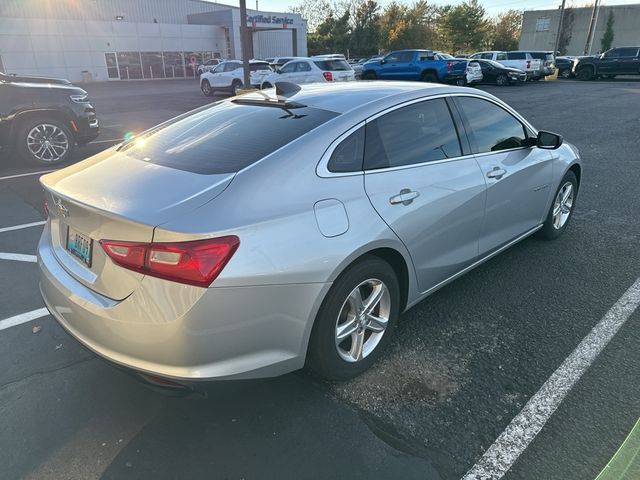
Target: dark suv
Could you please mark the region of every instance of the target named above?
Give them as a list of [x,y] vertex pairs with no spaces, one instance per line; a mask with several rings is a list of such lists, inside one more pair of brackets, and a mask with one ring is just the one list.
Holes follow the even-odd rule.
[[90,104],[87,92],[63,79],[7,75],[0,73],[0,147],[7,149],[15,149],[22,158],[34,163],[50,165],[63,162],[68,159],[76,144],[83,145],[96,138],[99,132],[98,123],[94,107]]
[[620,47],[611,49],[597,56],[580,57],[574,64],[573,73],[581,80],[591,80],[599,77],[608,78],[613,78],[618,75],[640,75],[640,47]]

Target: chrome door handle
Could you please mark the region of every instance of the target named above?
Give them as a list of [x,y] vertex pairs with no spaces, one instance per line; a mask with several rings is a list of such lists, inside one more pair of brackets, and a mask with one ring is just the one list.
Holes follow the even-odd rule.
[[494,178],[497,180],[501,179],[507,172],[506,170],[500,167],[496,166],[492,168],[492,170],[487,173],[487,177],[490,178]]
[[420,195],[419,192],[412,191],[406,188],[400,191],[400,193],[394,196],[390,197],[389,201],[392,205],[401,204],[406,206],[412,203],[414,199]]

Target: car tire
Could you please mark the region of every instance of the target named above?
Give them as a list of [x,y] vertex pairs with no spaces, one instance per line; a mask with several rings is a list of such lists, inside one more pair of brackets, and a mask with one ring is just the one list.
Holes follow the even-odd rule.
[[71,132],[64,122],[54,117],[43,117],[37,118],[33,117],[20,122],[17,131],[16,148],[21,158],[33,164],[42,165],[55,165],[63,163],[69,158],[75,148],[75,141]]
[[466,78],[458,78],[457,80],[456,78],[455,85],[458,86],[468,86],[468,84]]
[[363,74],[362,75],[362,79],[365,80],[376,80],[377,78],[377,76],[375,72],[371,71],[368,71]]
[[422,82],[437,83],[438,79],[436,75],[432,73],[422,73],[421,80]]
[[242,87],[243,86],[242,82],[238,80],[234,80],[232,83],[231,88],[231,93],[234,97],[235,96],[239,95],[240,92],[239,91]]
[[264,82],[261,87],[261,89],[265,89],[272,88],[274,87],[268,82]]
[[209,81],[205,79],[201,83],[201,89],[204,95],[207,96],[212,96],[214,95],[214,91],[209,82]]
[[[369,368],[381,355],[391,339],[400,311],[400,293],[399,282],[393,269],[387,262],[373,255],[367,255],[343,272],[333,284],[326,296],[317,315],[310,338],[307,359],[307,366],[313,373],[326,380],[344,380],[355,377]],[[378,301],[372,301],[373,307],[369,310],[375,322],[366,315],[366,302],[376,296]],[[358,317],[356,311],[365,311]],[[338,337],[339,334],[345,335],[341,341]]]
[[577,71],[576,75],[579,80],[584,81],[588,81],[593,79],[594,77],[594,72],[592,68],[590,67],[585,67]]
[[500,86],[508,86],[509,84],[509,80],[506,74],[501,74],[496,77],[496,84]]
[[578,184],[576,176],[573,171],[568,171],[564,176],[555,194],[544,224],[539,233],[542,238],[549,240],[554,240],[563,234],[572,218],[575,207],[578,190]]

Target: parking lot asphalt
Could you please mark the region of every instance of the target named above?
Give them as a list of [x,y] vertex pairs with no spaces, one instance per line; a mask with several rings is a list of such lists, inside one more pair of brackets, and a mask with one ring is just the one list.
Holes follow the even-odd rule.
[[[514,87],[481,87],[509,103],[538,128],[558,132],[578,147],[584,159],[585,171],[574,218],[565,235],[552,243],[530,237],[426,299],[401,317],[390,352],[368,372],[353,381],[326,385],[299,371],[270,381],[214,384],[207,397],[171,398],[150,390],[83,349],[48,316],[0,331],[0,477],[9,479],[168,478],[262,479],[279,478],[390,478],[455,479],[464,475],[640,274],[640,155],[640,81],[616,79],[612,82],[557,81]],[[636,310],[586,372],[504,478],[581,480],[594,478],[608,462],[640,416],[640,312]],[[87,85],[103,127],[98,141],[119,139],[128,131],[136,132],[215,99],[202,96],[195,81],[113,83]],[[34,263],[0,259],[0,320],[42,308]],[[37,175],[0,179],[0,228],[43,221]],[[33,255],[42,226],[0,232],[0,252]],[[0,151],[0,178],[38,171]],[[109,145],[104,141],[76,151],[72,163]]]

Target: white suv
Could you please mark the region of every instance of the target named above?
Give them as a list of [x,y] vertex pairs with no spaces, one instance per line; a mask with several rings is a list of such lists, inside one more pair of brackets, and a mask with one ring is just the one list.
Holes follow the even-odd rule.
[[[243,61],[235,60],[221,62],[213,71],[202,73],[200,80],[200,86],[203,93],[208,96],[212,96],[216,90],[223,90],[230,91],[233,95],[237,95],[243,86]],[[250,68],[250,82],[252,86],[259,87],[262,83],[264,77],[273,72],[271,67],[267,61],[250,60],[249,64]]]
[[353,68],[343,59],[309,58],[297,58],[287,63],[275,72],[267,75],[262,79],[261,88],[269,88],[275,85],[275,82],[282,81],[287,81],[296,84],[300,84],[316,82],[341,81],[350,81],[355,80],[355,74]]

